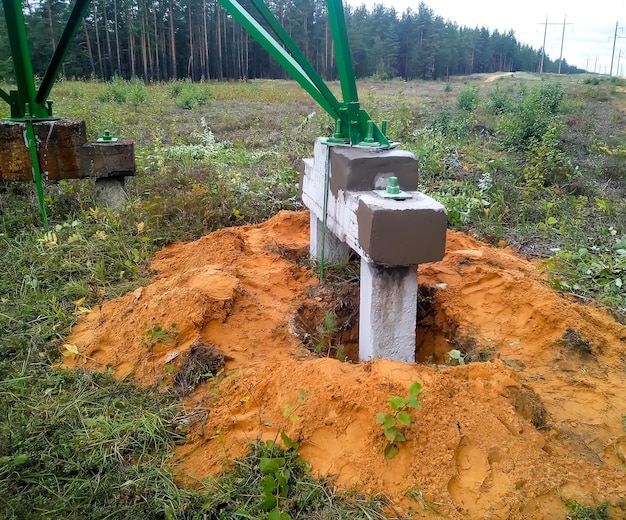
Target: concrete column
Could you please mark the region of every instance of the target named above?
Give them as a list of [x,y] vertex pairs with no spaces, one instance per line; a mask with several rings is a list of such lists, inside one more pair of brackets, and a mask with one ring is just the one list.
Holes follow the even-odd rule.
[[361,257],[360,302],[359,346],[359,359],[363,361],[381,358],[387,358],[410,363],[415,363],[417,298],[417,265],[386,268],[375,266]]
[[[327,229],[324,238],[324,256],[326,264],[339,264],[347,262],[349,257],[350,247],[335,236],[331,231]],[[323,226],[322,222],[311,211],[310,220],[310,256],[320,261],[322,256],[322,248]]]
[[125,188],[125,177],[100,177],[95,180],[95,198],[99,203],[107,206],[115,211],[120,211],[125,208],[128,198]]

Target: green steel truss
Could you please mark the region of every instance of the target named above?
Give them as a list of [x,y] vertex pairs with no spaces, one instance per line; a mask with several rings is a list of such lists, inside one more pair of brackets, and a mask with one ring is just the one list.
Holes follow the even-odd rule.
[[[349,45],[342,0],[327,0],[328,13],[334,45],[343,101],[337,99],[266,5],[262,0],[251,0],[262,21],[272,30],[274,37],[236,0],[218,0],[223,7],[239,22],[336,122],[334,135],[328,139],[329,143],[385,148],[389,148],[391,144],[386,136],[386,121],[382,122],[380,129],[360,106]],[[11,113],[10,120],[26,122],[26,136],[33,164],[33,175],[37,186],[42,220],[47,223],[42,186],[42,176],[37,155],[37,146],[33,128],[33,121],[54,119],[51,102],[48,97],[60,70],[67,51],[89,6],[90,0],[76,0],[67,23],[39,87],[36,88],[26,32],[21,0],[2,0],[7,26],[17,89],[9,92],[0,89],[0,98],[10,105]]]

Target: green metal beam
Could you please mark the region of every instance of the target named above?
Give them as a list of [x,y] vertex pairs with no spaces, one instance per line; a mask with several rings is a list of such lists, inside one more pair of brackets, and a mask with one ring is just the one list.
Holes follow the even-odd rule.
[[250,0],[262,18],[275,34],[276,39],[248,12],[239,4],[238,0],[218,0],[222,5],[314,99],[336,122],[336,133],[327,141],[335,143],[387,148],[391,145],[384,133],[373,122],[368,114],[360,108],[348,39],[342,0],[327,0],[329,18],[335,47],[336,58],[344,102],[339,102],[269,9],[262,0]]
[[321,77],[309,62],[283,27],[278,21],[274,15],[262,0],[250,0],[266,23],[267,23],[286,49],[302,68],[312,82],[333,109],[334,113],[333,117],[336,119],[342,116],[340,111],[341,107],[339,102]]
[[354,71],[347,32],[342,0],[327,0],[328,14],[335,48],[337,65],[342,92],[343,100],[346,103],[358,103],[358,96]]
[[331,117],[336,118],[339,116],[335,111],[297,61],[239,4],[237,0],[219,0],[222,5],[270,54],[313,98]]
[[35,102],[43,105],[47,100],[53,85],[57,78],[67,51],[86,13],[91,0],[76,0],[68,21],[55,50],[36,96]]
[[[41,170],[37,150],[37,142],[34,130],[32,119],[27,119],[25,123],[26,125],[26,138],[31,158],[33,175],[35,182],[38,199],[40,210],[40,214],[43,225],[47,228],[48,224],[43,187]],[[26,107],[27,113],[28,116],[28,107]]]
[[0,98],[4,100],[6,103],[10,105],[11,103],[11,99],[10,95],[0,88]]
[[2,0],[4,9],[14,69],[18,95],[18,103],[11,102],[11,118],[24,118],[26,111],[26,103],[30,104],[32,117],[39,118],[46,118],[48,114],[44,106],[35,104],[35,88],[32,64],[25,27],[25,23],[20,0]]

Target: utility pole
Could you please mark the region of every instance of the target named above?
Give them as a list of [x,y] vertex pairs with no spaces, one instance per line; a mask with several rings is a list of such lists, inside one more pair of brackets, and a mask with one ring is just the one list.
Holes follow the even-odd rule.
[[[616,22],[615,33],[613,39],[614,39],[611,62],[610,72],[609,76],[612,76],[613,68],[614,55],[615,53],[616,42],[618,38],[625,38],[622,36],[618,36],[617,34],[618,30],[619,22]],[[609,39],[610,41],[610,36]]]
[[593,61],[594,63],[594,71],[592,72],[596,73],[596,68],[598,60],[598,59],[597,55],[595,59],[591,59],[590,57],[587,57],[587,60],[586,71],[589,72],[589,61]]
[[[543,68],[545,55],[545,47],[546,43],[547,29],[548,25],[561,25],[561,23],[548,23],[548,17],[547,15],[544,23],[540,23],[540,25],[544,25],[544,34],[542,52],[541,60],[540,65],[540,74],[544,73],[543,72]],[[563,25],[561,45],[560,56],[559,61],[558,74],[561,74],[561,68],[563,53],[564,38],[566,25],[573,25],[573,23],[566,23],[566,15],[564,18]]]
[[614,38],[612,53],[611,63],[610,70],[610,77],[612,76],[613,66],[613,64],[615,49],[617,38],[617,34],[619,22],[616,22]]
[[564,39],[566,24],[566,14],[564,17],[561,45],[559,63],[558,72],[559,76],[561,74],[561,70],[563,54]]
[[542,49],[542,53],[540,65],[540,69],[539,73],[542,74],[543,72],[543,68],[545,52],[545,47],[547,31],[548,20],[548,16],[546,14],[546,19],[545,23],[544,34]]

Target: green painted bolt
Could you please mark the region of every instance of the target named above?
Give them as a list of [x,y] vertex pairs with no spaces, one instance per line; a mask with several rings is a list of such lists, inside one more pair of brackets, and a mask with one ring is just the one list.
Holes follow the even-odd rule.
[[365,143],[373,143],[374,141],[373,137],[374,131],[374,122],[370,119],[367,123],[367,135],[364,140]]
[[340,139],[343,137],[341,131],[341,122],[338,118],[335,122],[335,131],[333,137],[335,139]]
[[104,142],[105,141],[110,141],[113,139],[109,130],[105,130],[102,138]]
[[387,193],[392,195],[396,195],[400,193],[400,188],[398,182],[398,178],[394,176],[393,176],[389,178],[389,181],[386,190]]

